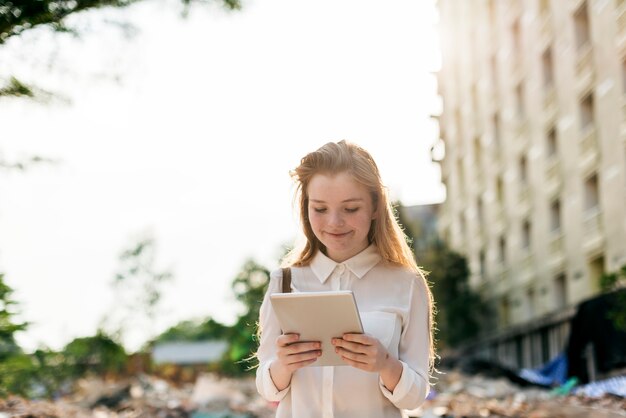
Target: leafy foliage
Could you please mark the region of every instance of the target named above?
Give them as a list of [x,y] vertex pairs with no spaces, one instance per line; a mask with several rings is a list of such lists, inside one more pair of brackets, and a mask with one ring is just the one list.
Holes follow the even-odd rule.
[[117,293],[116,302],[117,306],[104,321],[109,324],[104,327],[121,338],[129,327],[140,327],[149,330],[160,311],[160,303],[165,284],[173,280],[173,273],[169,270],[159,270],[155,267],[156,253],[156,241],[150,236],[145,236],[132,244],[120,254],[119,261],[120,265],[113,281],[113,285]]
[[73,376],[78,377],[90,373],[99,375],[112,374],[118,374],[122,372],[125,366],[127,358],[124,348],[110,336],[106,335],[103,331],[99,330],[95,336],[78,338],[75,339],[65,346],[63,353],[64,360],[70,369]]
[[260,306],[266,291],[269,280],[269,270],[252,260],[248,260],[233,281],[232,286],[235,298],[242,303],[243,311],[233,326],[223,325],[211,318],[201,321],[183,321],[172,327],[156,338],[154,342],[176,341],[222,340],[228,342],[228,348],[222,359],[216,363],[208,366],[210,370],[227,375],[240,375],[248,373],[253,369],[253,354],[256,350],[258,344],[255,337]]
[[32,88],[23,83],[16,78],[12,76],[9,81],[7,86],[0,88],[0,96],[19,96],[34,97],[34,93]]
[[183,321],[165,331],[155,339],[155,342],[178,341],[193,341],[214,340],[225,339],[228,333],[228,327],[218,322],[211,318],[207,318],[205,321],[197,321],[189,320]]
[[[0,6],[0,44],[4,43],[9,37],[17,35],[36,26],[48,24],[53,26],[57,30],[62,31],[67,30],[63,24],[63,20],[68,16],[81,11],[103,7],[125,7],[140,0],[10,0],[3,2]],[[222,0],[224,5],[230,9],[241,9],[241,0]],[[182,0],[182,3],[187,9],[192,2],[206,2],[206,0]]]
[[15,308],[17,304],[12,298],[13,289],[6,284],[4,278],[4,274],[0,273],[0,397],[5,396],[9,393],[26,394],[29,392],[31,385],[31,378],[35,371],[35,363],[31,357],[23,353],[15,340],[15,334],[26,329],[29,324],[22,322],[17,322],[15,318],[16,313]]
[[[612,292],[622,288],[626,287],[626,265],[623,265],[618,272],[603,274],[600,279],[600,287],[603,292]],[[614,322],[616,328],[622,330],[626,331],[626,292],[616,292],[616,299],[615,308],[609,312],[610,319]]]
[[[470,273],[466,259],[460,254],[452,250],[441,240],[427,236],[423,237],[416,235],[425,233],[425,229],[418,220],[411,222],[402,210],[402,206],[398,205],[397,217],[415,251],[419,250],[419,264],[424,268],[430,283],[436,305],[435,320],[437,327],[439,348],[448,347],[454,347],[477,336],[481,332],[482,314],[485,310],[480,297],[470,288],[468,280]],[[417,246],[418,241],[421,245]]]
[[429,272],[428,277],[432,287],[433,297],[437,303],[436,322],[438,326],[439,342],[445,346],[454,347],[477,336],[481,330],[480,325],[485,311],[485,307],[479,296],[469,286],[468,280],[470,272],[465,258],[460,254],[450,249],[442,241],[433,245],[423,258],[422,263]]
[[228,357],[222,361],[223,372],[231,374],[240,374],[248,372],[253,368],[253,354],[256,350],[258,345],[256,338],[258,316],[261,304],[268,286],[270,273],[268,269],[252,260],[248,260],[232,283],[232,288],[236,299],[244,305],[244,312],[238,319],[234,326],[230,328]]
[[16,322],[15,317],[17,313],[14,309],[17,304],[12,298],[13,289],[6,284],[4,280],[4,274],[0,273],[0,362],[14,356],[22,353],[15,340],[15,334],[26,329],[28,324],[26,323]]

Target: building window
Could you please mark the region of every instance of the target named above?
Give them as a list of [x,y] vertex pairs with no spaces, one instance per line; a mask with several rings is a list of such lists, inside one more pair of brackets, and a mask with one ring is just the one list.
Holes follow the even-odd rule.
[[496,112],[493,117],[493,130],[494,142],[495,146],[499,149],[501,141],[501,124],[500,119],[498,114]]
[[482,198],[480,197],[478,197],[477,202],[477,215],[479,223],[482,224],[483,222],[483,205]]
[[579,106],[580,110],[580,120],[581,130],[585,130],[592,126],[594,122],[594,103],[593,96],[590,92],[588,95],[584,97]]
[[503,235],[499,238],[498,249],[499,261],[502,265],[506,263],[506,239]]
[[484,249],[481,249],[479,253],[479,262],[480,274],[483,280],[485,279],[486,273],[486,258]]
[[548,88],[552,86],[554,82],[554,75],[552,54],[552,50],[549,46],[542,55],[542,63],[543,83],[544,87]]
[[536,296],[534,288],[530,287],[527,291],[527,307],[528,311],[527,312],[527,319],[531,319],[535,317],[536,315]]
[[463,238],[467,238],[467,229],[465,217],[464,213],[461,213],[459,216],[461,233]]
[[590,276],[590,282],[594,286],[599,290],[601,287],[601,278],[605,273],[604,265],[605,261],[603,255],[600,256],[592,260],[588,263],[589,272]]
[[585,211],[589,212],[597,210],[599,202],[598,178],[596,172],[585,180]]
[[515,91],[516,105],[516,111],[517,115],[519,118],[523,118],[525,114],[524,101],[524,90],[523,83],[520,82],[516,87]]
[[554,282],[554,298],[555,308],[558,310],[566,307],[567,303],[567,285],[566,276],[564,273],[560,273],[555,277]]
[[490,63],[492,76],[493,84],[493,88],[494,92],[497,92],[498,84],[498,72],[497,59],[497,55],[495,54],[491,56]]
[[576,46],[579,50],[587,46],[590,42],[590,29],[588,11],[587,2],[583,1],[579,8],[574,14],[574,22],[575,32]]
[[502,298],[500,305],[500,314],[501,322],[502,326],[507,327],[510,323],[510,303],[508,297],[506,297],[506,296]]
[[521,66],[522,62],[522,40],[520,19],[516,18],[512,24],[511,28],[513,55],[515,58],[514,65]]
[[499,205],[503,205],[504,201],[504,190],[503,181],[501,176],[498,176],[496,182],[496,195],[497,201]]
[[622,94],[626,95],[626,56],[622,61]]
[[556,198],[552,203],[550,207],[550,230],[553,232],[559,232],[561,228],[561,209],[560,200]]
[[525,155],[522,155],[519,160],[519,177],[521,181],[524,185],[527,183],[528,179],[528,174],[527,159]]
[[474,150],[474,154],[476,169],[479,170],[481,169],[482,154],[481,149],[481,144],[480,139],[481,138],[477,137],[474,140],[474,147],[473,145]]
[[471,110],[476,114],[480,113],[479,112],[479,108],[478,91],[477,93],[478,88],[476,84],[474,83],[471,88],[471,100],[473,109]]
[[489,11],[489,20],[491,27],[495,29],[497,24],[497,15],[496,4],[497,0],[490,0],[488,5]]
[[531,224],[529,220],[525,220],[522,225],[522,248],[526,250],[530,249],[531,237]]
[[556,130],[553,126],[548,132],[546,138],[546,148],[547,156],[550,157],[556,155],[558,148],[556,134]]
[[458,181],[459,191],[461,195],[461,196],[465,196],[465,179],[463,167],[463,163],[462,159],[458,159],[460,160],[457,160],[457,169]]

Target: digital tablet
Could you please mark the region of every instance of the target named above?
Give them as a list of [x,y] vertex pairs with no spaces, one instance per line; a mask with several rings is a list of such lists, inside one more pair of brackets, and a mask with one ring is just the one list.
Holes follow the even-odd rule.
[[354,296],[352,291],[329,291],[325,292],[312,292],[278,293],[270,295],[271,304],[281,327],[283,333],[300,333],[300,341],[321,341],[322,355],[310,366],[335,366],[346,365],[335,352],[335,348],[331,343],[332,338],[341,337],[346,333],[363,333],[363,328]]

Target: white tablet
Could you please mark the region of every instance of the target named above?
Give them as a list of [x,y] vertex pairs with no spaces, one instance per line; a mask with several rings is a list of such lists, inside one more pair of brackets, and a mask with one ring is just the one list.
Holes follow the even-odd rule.
[[363,328],[354,296],[352,291],[329,291],[325,292],[312,292],[278,293],[270,295],[271,304],[281,326],[283,333],[300,333],[300,341],[320,341],[322,345],[322,354],[311,366],[335,366],[346,365],[334,351],[334,347],[331,343],[331,338],[340,337],[346,333],[363,333]]

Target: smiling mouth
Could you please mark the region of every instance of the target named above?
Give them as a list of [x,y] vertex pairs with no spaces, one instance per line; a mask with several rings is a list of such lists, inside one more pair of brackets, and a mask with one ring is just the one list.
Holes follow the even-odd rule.
[[333,237],[339,238],[342,237],[346,236],[351,233],[350,232],[340,233],[335,233],[327,232],[327,234]]

